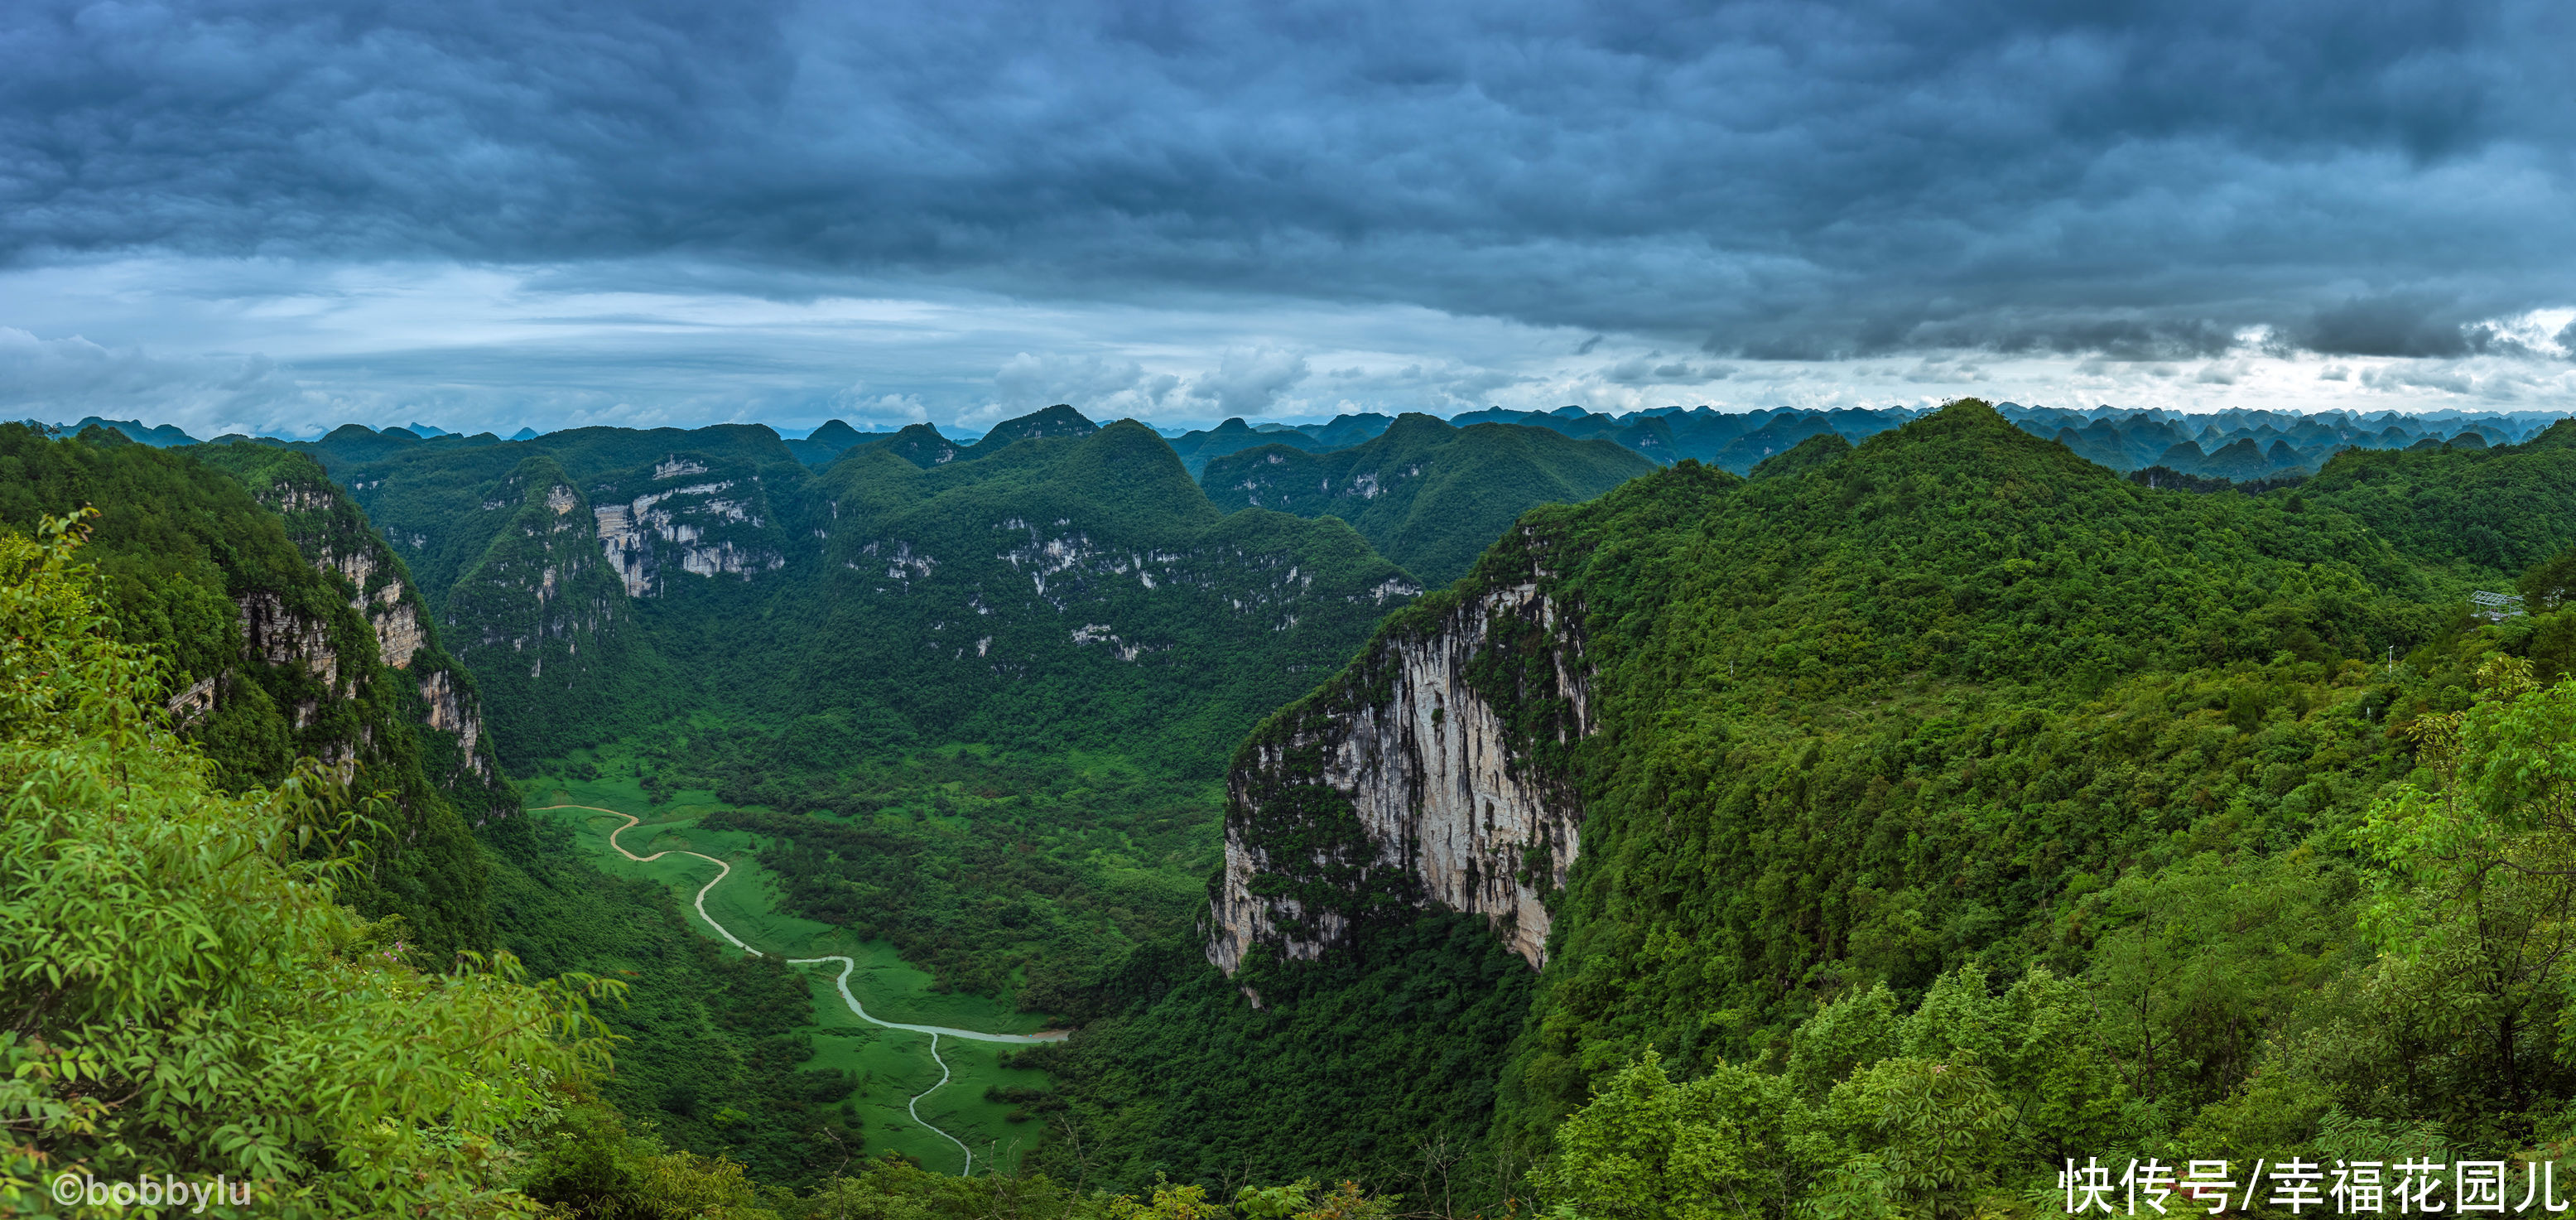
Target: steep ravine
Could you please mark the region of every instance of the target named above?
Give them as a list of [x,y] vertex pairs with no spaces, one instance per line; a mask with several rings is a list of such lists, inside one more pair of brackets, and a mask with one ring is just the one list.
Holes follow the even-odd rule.
[[1579,617],[1554,594],[1535,542],[1524,534],[1485,563],[1467,590],[1435,596],[1389,620],[1357,661],[1331,682],[1263,724],[1239,751],[1229,777],[1224,872],[1212,885],[1208,959],[1232,976],[1258,948],[1288,959],[1312,959],[1349,941],[1361,925],[1432,906],[1483,916],[1533,969],[1544,964],[1551,917],[1544,896],[1562,887],[1580,848],[1581,806],[1561,763],[1565,750],[1593,728]]

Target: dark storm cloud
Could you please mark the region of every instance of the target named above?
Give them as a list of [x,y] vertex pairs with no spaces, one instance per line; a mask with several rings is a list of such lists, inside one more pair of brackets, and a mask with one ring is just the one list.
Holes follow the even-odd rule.
[[2571,265],[2569,10],[2544,3],[1741,4],[1713,6],[1315,5],[539,2],[437,4],[15,4],[0,16],[0,255],[25,263],[84,252],[148,250],[342,259],[731,264],[783,296],[828,289],[836,275],[919,275],[1026,296],[1153,300],[1180,290],[1415,304],[1545,324],[1670,335],[1720,355],[1813,359],[1953,346],[2164,361],[2226,352],[2249,327],[2328,353],[2442,355],[2494,350],[2484,320],[2566,301]]

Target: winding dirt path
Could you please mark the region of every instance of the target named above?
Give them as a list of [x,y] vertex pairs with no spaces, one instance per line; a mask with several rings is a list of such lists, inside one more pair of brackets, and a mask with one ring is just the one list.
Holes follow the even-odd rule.
[[766,956],[739,939],[708,915],[703,906],[706,895],[730,873],[730,865],[725,861],[700,853],[683,849],[667,849],[649,856],[639,856],[627,850],[617,840],[618,834],[641,823],[639,817],[619,811],[582,805],[563,804],[532,808],[539,810],[578,809],[626,818],[625,824],[609,832],[609,845],[632,862],[650,862],[672,853],[692,856],[718,865],[720,872],[697,892],[694,906],[701,920],[734,946],[753,956]]
[[[941,1080],[908,1100],[907,1111],[917,1124],[958,1146],[965,1159],[963,1175],[972,1176],[972,1151],[962,1140],[921,1118],[916,1108],[919,1101],[949,1084],[950,1070],[938,1052],[938,1040],[942,1035],[971,1040],[1000,1043],[1031,1044],[1058,1041],[1070,1036],[1068,1031],[1047,1031],[1033,1035],[999,1034],[889,1021],[868,1014],[848,986],[856,961],[842,954],[802,959],[785,959],[790,966],[839,962],[843,967],[835,982],[837,991],[850,1010],[863,1021],[883,1027],[927,1034],[931,1036],[931,1056],[941,1069]],[[742,941],[710,917],[703,906],[707,894],[730,873],[730,863],[702,853],[681,849],[669,849],[646,856],[637,855],[620,845],[617,835],[640,824],[638,816],[616,810],[577,804],[560,804],[530,808],[534,811],[576,809],[625,818],[625,823],[608,834],[609,846],[631,861],[648,863],[675,852],[717,864],[720,872],[697,891],[694,906],[701,920],[731,944],[754,957],[766,955]]]

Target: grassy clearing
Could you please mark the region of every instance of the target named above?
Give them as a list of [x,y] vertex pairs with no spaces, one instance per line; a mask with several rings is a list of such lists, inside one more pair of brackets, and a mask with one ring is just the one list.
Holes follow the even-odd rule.
[[[1036,1032],[1043,1020],[988,997],[938,991],[934,976],[904,962],[892,943],[860,940],[846,930],[789,915],[778,910],[779,881],[752,856],[761,843],[752,833],[702,829],[697,821],[719,806],[710,790],[676,790],[658,806],[650,803],[632,775],[608,773],[591,780],[543,777],[530,786],[534,805],[574,804],[632,812],[642,820],[616,841],[637,856],[671,853],[643,863],[625,858],[608,841],[624,819],[575,808],[532,813],[570,825],[583,852],[611,875],[645,877],[670,888],[685,910],[718,869],[685,851],[727,860],[733,871],[704,900],[707,915],[763,953],[796,958],[842,955],[854,959],[850,988],[874,1016],[895,1021],[1006,1033]],[[914,1120],[906,1101],[940,1079],[929,1036],[867,1024],[849,1011],[832,983],[840,971],[836,963],[800,967],[808,977],[814,1021],[800,1031],[810,1036],[817,1054],[803,1068],[845,1071],[859,1081],[859,1090],[844,1103],[863,1123],[867,1155],[896,1151],[934,1169],[955,1173],[963,1164],[956,1146]],[[918,1105],[922,1119],[973,1147],[978,1163],[1008,1167],[1043,1138],[1046,1129],[1009,1102],[986,1099],[988,1089],[1050,1089],[1045,1073],[1001,1068],[1003,1046],[943,1037],[938,1048],[952,1078]],[[711,939],[723,939],[692,916],[691,926]]]
[[[844,1006],[830,984],[838,967],[809,966],[819,1024],[813,1031],[817,1057],[806,1066],[851,1072],[861,1086],[848,1103],[863,1117],[870,1152],[894,1150],[916,1158],[926,1167],[954,1173],[962,1167],[957,1147],[915,1123],[905,1107],[908,1099],[937,1082],[940,1071],[930,1058],[930,1036],[864,1024]],[[986,1100],[987,1090],[1001,1088],[1049,1089],[1051,1084],[1044,1072],[1000,1068],[1001,1045],[941,1038],[938,1051],[951,1070],[950,1082],[919,1103],[921,1117],[973,1147],[979,1164],[1012,1165],[1045,1135],[1042,1122],[1011,1123],[1012,1103]],[[854,975],[853,991],[873,1005],[873,993],[861,990]]]

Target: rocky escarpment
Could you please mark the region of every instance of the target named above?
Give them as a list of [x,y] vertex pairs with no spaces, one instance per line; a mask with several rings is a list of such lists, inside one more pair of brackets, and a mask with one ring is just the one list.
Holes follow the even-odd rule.
[[[277,514],[299,553],[314,567],[347,582],[342,595],[349,607],[363,616],[375,639],[378,660],[389,669],[407,672],[423,703],[415,707],[415,726],[440,737],[427,742],[432,781],[476,806],[500,807],[497,768],[483,730],[479,703],[472,683],[439,646],[419,592],[404,562],[370,525],[364,512],[310,455],[264,446],[231,445],[206,448],[202,459],[240,478],[258,502]],[[246,595],[240,602],[247,651],[275,663],[301,659],[340,697],[339,658],[331,654],[320,622],[296,621],[274,595]],[[205,683],[172,702],[173,713],[191,718],[213,707],[215,687]],[[298,705],[295,718],[299,729],[315,712],[314,706]]]
[[449,598],[449,623],[474,670],[490,677],[523,670],[529,679],[543,679],[549,664],[577,666],[586,643],[596,655],[602,636],[615,630],[628,614],[623,592],[599,549],[590,544],[597,517],[552,458],[529,458],[505,484],[518,498],[519,507],[480,560],[463,574]]
[[785,558],[775,540],[768,536],[757,474],[712,474],[706,459],[674,454],[653,465],[647,485],[650,489],[618,502],[595,503],[591,509],[603,555],[618,575],[630,597],[650,597],[664,587],[669,569],[709,577],[721,574],[743,577],[784,567]]
[[1429,599],[1391,619],[1357,661],[1324,687],[1266,722],[1239,751],[1229,778],[1224,871],[1212,885],[1208,959],[1232,975],[1259,948],[1289,959],[1312,959],[1346,942],[1366,924],[1430,905],[1483,916],[1533,968],[1544,963],[1551,919],[1546,897],[1562,887],[1580,848],[1581,805],[1568,775],[1567,751],[1594,727],[1579,611],[1550,590],[1537,542],[1523,535],[1516,556],[1491,556],[1468,588]]
[[313,759],[360,801],[367,821],[354,829],[366,866],[334,875],[334,897],[370,919],[399,914],[422,963],[446,963],[457,949],[488,951],[493,942],[481,854],[451,797],[430,780],[440,734],[422,732],[411,683],[433,646],[426,640],[411,653],[411,675],[384,664],[382,622],[365,613],[401,584],[400,568],[310,456],[268,444],[231,443],[149,451],[137,445],[48,441],[0,424],[0,462],[12,471],[19,510],[53,516],[88,503],[100,522],[83,557],[106,580],[118,634],[165,657],[175,692],[169,701],[173,723],[194,743],[218,785],[234,791],[276,786]]
[[[601,546],[595,511],[554,458],[537,456],[525,459],[496,490],[517,505],[475,562],[464,571],[446,598],[445,633],[484,697],[490,732],[507,761],[568,749],[566,731],[591,709],[634,704],[662,681],[640,654],[638,609]],[[436,705],[438,692],[423,692]]]
[[256,499],[284,519],[288,535],[308,561],[349,581],[351,608],[365,615],[377,639],[379,659],[391,668],[406,669],[428,641],[420,601],[400,562],[366,522],[363,514],[316,462],[299,453],[255,449],[247,454],[213,453],[211,458],[245,480]]
[[449,734],[456,739],[464,766],[479,776],[489,777],[492,773],[486,750],[481,750],[483,731],[479,706],[471,688],[460,681],[452,671],[442,667],[427,674],[421,684],[420,693],[427,706],[426,724],[433,730]]
[[346,699],[354,692],[341,682],[340,658],[331,638],[329,623],[296,611],[280,593],[265,590],[249,592],[238,599],[239,621],[244,641],[244,658],[282,667],[300,667],[317,681],[321,689],[317,697],[297,702],[293,725],[299,731],[311,723],[323,698]]
[[801,673],[814,676],[805,697],[840,706],[881,705],[922,733],[984,733],[1001,724],[1051,724],[1061,733],[1211,772],[1247,726],[1344,664],[1381,618],[1421,589],[1339,519],[1308,520],[1265,511],[1219,514],[1193,484],[1168,443],[1130,420],[1078,435],[1039,435],[1008,442],[1000,455],[920,467],[876,444],[853,448],[819,481],[805,519],[824,539]]

